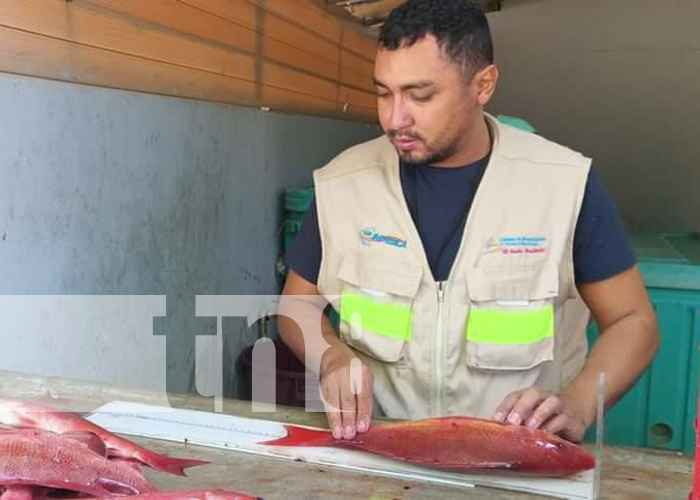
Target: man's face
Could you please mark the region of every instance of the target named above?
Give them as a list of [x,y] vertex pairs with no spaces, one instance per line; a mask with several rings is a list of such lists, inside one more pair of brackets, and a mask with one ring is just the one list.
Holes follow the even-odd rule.
[[480,115],[476,78],[467,83],[462,67],[449,61],[443,54],[436,40],[432,35],[428,35],[411,46],[394,50],[379,49],[376,57],[374,78],[378,95],[378,113],[381,126],[396,148],[402,160],[416,164],[432,164],[449,163],[450,158],[468,146],[469,131]]

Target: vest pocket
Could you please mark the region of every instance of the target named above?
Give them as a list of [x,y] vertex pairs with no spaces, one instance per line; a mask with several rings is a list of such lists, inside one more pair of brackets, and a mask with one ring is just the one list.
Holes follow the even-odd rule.
[[466,363],[472,368],[488,370],[525,370],[533,368],[544,362],[553,360],[555,329],[555,303],[559,287],[557,267],[552,266],[509,269],[485,269],[474,268],[468,278],[470,311],[466,322]]
[[379,258],[364,253],[361,258],[356,252],[350,252],[343,258],[338,276],[343,283],[339,314],[340,318],[339,331],[340,338],[353,348],[381,361],[392,363],[406,361],[407,351],[406,344],[411,340],[412,318],[412,306],[419,287],[422,271],[420,267],[400,263],[394,259]]

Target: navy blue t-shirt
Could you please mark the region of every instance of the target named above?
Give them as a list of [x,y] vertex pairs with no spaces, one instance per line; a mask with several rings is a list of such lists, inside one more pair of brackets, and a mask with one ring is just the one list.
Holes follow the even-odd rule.
[[[402,190],[411,211],[435,280],[440,281],[447,280],[461,242],[466,218],[481,178],[488,161],[488,157],[473,164],[456,168],[445,168],[422,165],[401,164],[400,169]],[[615,205],[599,177],[592,170],[588,177],[581,209],[575,230],[573,256],[576,284],[590,283],[606,279],[630,268],[637,262],[628,240]],[[322,248],[315,199],[287,255],[287,265],[298,274],[310,282],[317,283],[322,254]]]

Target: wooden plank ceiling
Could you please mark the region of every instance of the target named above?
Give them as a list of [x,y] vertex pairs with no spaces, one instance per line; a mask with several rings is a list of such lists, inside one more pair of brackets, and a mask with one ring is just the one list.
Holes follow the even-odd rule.
[[[330,4],[343,7],[354,16],[359,19],[363,25],[370,27],[374,30],[378,30],[384,20],[392,10],[405,2],[407,0],[325,0]],[[501,0],[476,0],[485,12],[490,12],[500,10],[501,4]]]
[[[376,96],[372,78],[377,39],[343,9],[319,0],[49,0],[2,0],[0,11],[0,72],[171,96],[249,106],[273,111],[311,114],[376,123]],[[350,19],[351,23],[335,16],[336,11]]]

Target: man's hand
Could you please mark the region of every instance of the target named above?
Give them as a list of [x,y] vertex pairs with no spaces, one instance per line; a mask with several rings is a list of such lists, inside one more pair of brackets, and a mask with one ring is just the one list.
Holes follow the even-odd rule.
[[[281,338],[308,368],[319,373],[322,395],[330,429],[336,439],[353,439],[357,432],[364,432],[369,429],[371,420],[373,399],[372,388],[372,375],[368,367],[361,362],[352,349],[339,339],[327,316],[323,312],[328,303],[320,294],[316,286],[291,270],[288,276],[280,303],[278,324]],[[320,320],[320,335],[313,335],[319,328]],[[303,331],[309,333],[305,338]]]
[[575,442],[581,440],[586,430],[595,420],[597,405],[597,388],[599,373],[605,373],[605,410],[616,403],[649,366],[658,348],[659,334],[655,313],[647,295],[639,269],[635,267],[603,281],[579,285],[579,292],[595,319],[600,331],[600,336],[593,346],[584,367],[576,377],[558,396],[546,392],[539,388],[532,388],[511,393],[497,409],[494,416],[495,420],[547,430]]
[[575,442],[581,441],[585,432],[592,422],[589,416],[591,412],[579,407],[576,403],[576,399],[564,393],[556,395],[537,387],[511,392],[497,408],[494,416],[494,420],[528,427],[534,429],[540,429],[557,434],[570,441]]
[[329,426],[335,439],[353,439],[357,433],[365,432],[369,429],[371,420],[373,400],[372,389],[372,375],[368,366],[362,363],[349,347],[342,345],[337,345],[330,348],[324,355],[321,365],[320,384]]

